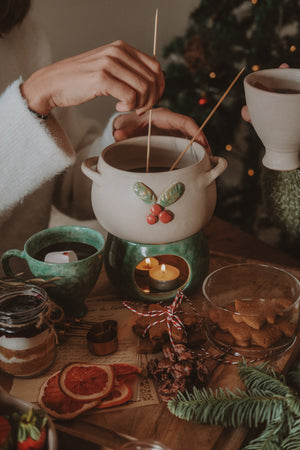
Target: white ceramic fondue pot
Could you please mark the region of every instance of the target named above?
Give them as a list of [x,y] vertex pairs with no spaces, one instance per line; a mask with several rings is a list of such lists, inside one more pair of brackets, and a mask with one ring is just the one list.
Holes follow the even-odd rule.
[[227,161],[220,157],[209,157],[203,147],[199,144],[194,142],[173,170],[169,170],[188,144],[187,140],[183,138],[164,136],[151,136],[149,171],[146,173],[147,147],[147,136],[141,136],[125,140],[111,145],[104,149],[99,157],[90,158],[82,163],[82,172],[92,180],[92,203],[94,212],[99,223],[110,233],[122,239],[145,244],[159,244],[177,241],[189,237],[203,228],[208,222],[213,214],[216,203],[216,189],[215,180],[227,167]]

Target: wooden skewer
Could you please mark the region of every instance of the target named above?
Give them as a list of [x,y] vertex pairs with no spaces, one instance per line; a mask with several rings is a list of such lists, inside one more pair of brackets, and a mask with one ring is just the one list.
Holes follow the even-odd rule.
[[[152,110],[151,108],[149,112],[148,129],[147,148],[147,153],[146,168],[146,172],[149,172],[150,149],[151,137],[151,130],[152,114]],[[154,34],[153,51],[153,58],[157,57],[156,56],[157,38],[158,13],[158,8],[156,9],[155,18]]]
[[208,116],[202,124],[194,136],[186,147],[169,170],[169,171],[173,170],[180,160],[184,155],[198,136],[202,130],[214,113],[219,106],[225,98],[242,73],[245,69],[245,67],[243,67],[224,93],[218,102]]

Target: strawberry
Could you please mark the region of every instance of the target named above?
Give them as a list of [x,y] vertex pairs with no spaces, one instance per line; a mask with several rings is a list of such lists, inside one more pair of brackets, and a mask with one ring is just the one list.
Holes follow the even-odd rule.
[[43,427],[42,428],[39,432],[39,439],[32,439],[34,438],[28,436],[25,440],[21,442],[19,440],[17,449],[20,450],[38,450],[43,449],[45,448],[46,436],[46,429],[47,428]]
[[32,407],[29,411],[21,415],[18,422],[17,443],[17,450],[39,450],[45,448],[46,438],[46,426],[47,418],[43,410],[33,410]]
[[9,421],[5,418],[2,416],[0,416],[0,449],[3,450],[7,449],[8,448],[9,438],[10,440],[11,428],[12,428]]

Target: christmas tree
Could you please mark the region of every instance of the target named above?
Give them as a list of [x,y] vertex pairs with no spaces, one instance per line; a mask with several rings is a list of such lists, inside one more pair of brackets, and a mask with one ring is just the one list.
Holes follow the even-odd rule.
[[[166,61],[166,87],[163,103],[173,110],[193,117],[200,126],[241,68],[247,67],[243,75],[257,70],[277,67],[284,61],[292,67],[300,67],[300,23],[300,0],[209,0],[202,0],[199,5],[191,14],[188,28],[184,36],[177,37],[163,50]],[[260,237],[274,224],[264,206],[262,191],[262,176],[264,169],[262,165],[263,147],[251,125],[245,123],[241,117],[241,109],[245,103],[243,83],[240,79],[207,124],[204,130],[215,155],[224,156],[229,164],[229,168],[218,180],[218,201],[215,214]],[[294,241],[300,240],[299,211],[296,220],[296,233],[290,233],[282,228],[278,229],[278,245],[296,255]],[[299,170],[288,177],[295,176],[299,184]],[[298,201],[300,188],[298,184]]]

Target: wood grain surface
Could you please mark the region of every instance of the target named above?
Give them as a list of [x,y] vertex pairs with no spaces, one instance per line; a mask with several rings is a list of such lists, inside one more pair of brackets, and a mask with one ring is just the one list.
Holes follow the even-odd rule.
[[[158,440],[166,445],[172,450],[237,450],[243,447],[243,443],[249,430],[241,427],[237,429],[225,429],[215,426],[200,425],[182,420],[177,418],[169,412],[165,404],[161,404],[119,411],[106,412],[102,414],[92,414],[80,416],[80,426],[76,421],[58,425],[58,434],[61,449],[92,450],[101,448],[100,443],[103,449],[118,449],[123,441],[131,438],[150,439]],[[285,268],[300,279],[300,262],[232,226],[228,223],[214,217],[205,230],[207,235],[210,252],[210,271],[227,264],[238,262],[255,261],[270,263],[276,266]],[[213,388],[218,386],[231,388],[242,387],[238,374],[236,366],[217,363],[211,360],[208,364],[211,372],[209,385]],[[299,337],[293,348],[280,357],[273,361],[278,370],[285,371],[298,357],[300,350]],[[101,297],[109,296],[113,291],[103,269],[95,289],[101,289]],[[201,289],[190,297],[193,302],[201,302]],[[9,378],[1,375],[0,382],[8,387]]]

